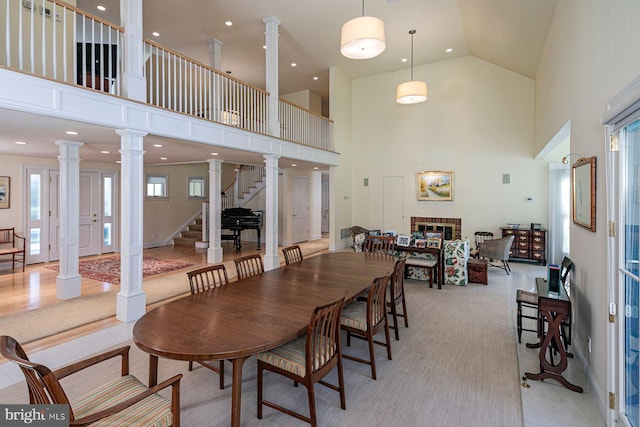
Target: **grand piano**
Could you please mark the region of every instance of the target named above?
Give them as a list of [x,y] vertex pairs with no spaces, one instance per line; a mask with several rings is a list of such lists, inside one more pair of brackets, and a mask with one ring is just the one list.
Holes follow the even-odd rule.
[[261,234],[263,211],[252,211],[251,209],[243,208],[227,208],[222,211],[221,218],[221,229],[232,231],[232,234],[221,235],[221,239],[229,239],[233,240],[236,251],[241,251],[241,234],[242,230],[252,229],[257,231],[257,250],[261,250]]

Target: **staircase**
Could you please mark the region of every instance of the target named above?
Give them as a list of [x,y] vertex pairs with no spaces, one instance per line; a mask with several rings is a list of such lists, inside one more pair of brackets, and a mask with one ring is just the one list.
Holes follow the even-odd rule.
[[184,231],[181,231],[179,237],[174,237],[173,240],[174,246],[178,246],[195,247],[196,241],[200,241],[202,238],[202,219],[200,218],[195,219],[193,224],[188,224],[188,230]]

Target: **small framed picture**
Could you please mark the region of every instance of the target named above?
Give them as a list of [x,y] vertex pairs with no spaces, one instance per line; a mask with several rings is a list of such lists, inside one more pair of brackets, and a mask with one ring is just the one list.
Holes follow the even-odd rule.
[[415,247],[420,248],[425,248],[427,240],[425,239],[416,239],[415,242]]
[[0,176],[0,209],[8,209],[10,206],[10,176]]
[[396,244],[399,246],[406,247],[410,246],[410,240],[411,240],[410,236],[400,235],[398,236],[397,237]]
[[426,239],[426,247],[440,249],[441,245],[441,239],[436,237],[431,237]]

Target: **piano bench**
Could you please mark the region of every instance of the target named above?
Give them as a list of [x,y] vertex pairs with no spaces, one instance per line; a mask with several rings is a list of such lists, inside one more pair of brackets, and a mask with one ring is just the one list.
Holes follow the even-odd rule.
[[236,250],[239,251],[240,245],[240,235],[238,234],[221,234],[221,237],[220,235],[222,241],[227,240],[231,240],[233,241],[233,245]]

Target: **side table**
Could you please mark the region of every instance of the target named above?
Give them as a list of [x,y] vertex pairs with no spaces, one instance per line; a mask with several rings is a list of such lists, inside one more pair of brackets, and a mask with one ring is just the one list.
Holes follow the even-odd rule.
[[480,259],[470,258],[467,263],[468,268],[468,272],[469,282],[475,283],[488,284],[488,274],[487,272],[488,268],[488,264],[486,260]]

